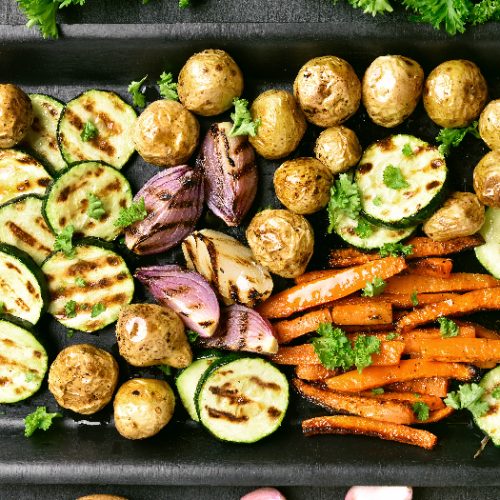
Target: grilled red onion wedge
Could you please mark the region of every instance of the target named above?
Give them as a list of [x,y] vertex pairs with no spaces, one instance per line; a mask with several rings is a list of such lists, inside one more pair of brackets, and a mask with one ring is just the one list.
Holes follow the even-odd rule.
[[255,162],[255,153],[246,136],[239,136],[231,137],[229,133],[233,123],[227,122],[213,124],[207,132],[197,159],[197,166],[205,172],[205,195],[208,206],[213,213],[220,218],[229,226],[238,226],[250,208],[256,195],[258,178],[257,168]]
[[202,337],[211,337],[215,332],[219,323],[220,309],[216,295],[206,280],[199,274],[193,271],[183,269],[176,265],[164,265],[138,268],[134,276],[147,287],[157,302],[172,309],[180,316],[186,327],[196,332]]
[[135,196],[134,201],[144,198],[147,215],[144,220],[137,222],[126,228],[125,233],[125,242],[128,248],[138,254],[155,254],[169,249],[178,244],[193,231],[202,211],[204,195],[203,190],[203,173],[198,169],[185,165],[167,168],[151,178],[139,191]]

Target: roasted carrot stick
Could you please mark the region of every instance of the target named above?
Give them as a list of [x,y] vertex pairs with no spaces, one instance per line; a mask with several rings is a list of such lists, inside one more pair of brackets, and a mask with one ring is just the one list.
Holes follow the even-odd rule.
[[402,360],[399,365],[393,366],[370,366],[366,368],[360,374],[356,369],[325,380],[326,385],[331,389],[343,392],[360,392],[379,387],[395,382],[405,381],[417,378],[436,376],[454,378],[458,380],[469,380],[475,376],[475,370],[470,366],[457,363],[439,362],[418,359]]
[[420,429],[416,429],[408,426],[375,420],[361,417],[337,415],[333,416],[317,417],[306,420],[302,422],[302,429],[305,436],[311,436],[323,434],[345,434],[364,435],[376,437],[386,440],[390,440],[421,447],[430,450],[434,448],[437,442],[437,437],[433,434],[427,431]]
[[338,370],[329,370],[322,365],[318,364],[301,364],[296,366],[295,371],[297,377],[303,380],[313,381],[317,381],[334,376],[334,375],[338,374]]
[[323,308],[305,314],[292,320],[283,320],[274,324],[275,331],[279,343],[283,344],[308,333],[316,331],[322,323],[331,323],[332,321],[331,313],[329,308]]
[[452,272],[453,266],[453,260],[446,258],[433,257],[429,258],[419,259],[410,264],[408,270],[409,274],[428,276],[444,278],[448,278]]
[[300,284],[316,280],[322,278],[332,276],[342,271],[339,269],[329,269],[327,270],[321,270],[311,271],[307,273],[301,275],[295,278],[294,280],[296,284]]
[[[415,298],[413,290],[411,294],[395,293],[384,293],[373,299],[375,300],[379,300],[391,303],[394,309],[412,309],[413,307],[426,305],[450,299],[456,297],[457,293],[418,293]],[[414,301],[416,297],[417,304],[415,306]]]
[[446,397],[449,390],[449,379],[442,377],[430,377],[428,378],[423,378],[405,381],[406,382],[398,382],[390,384],[385,387],[387,391],[406,392],[412,392],[420,394],[426,394],[439,397]]
[[358,250],[354,248],[344,248],[340,249],[334,249],[330,252],[329,259],[329,266],[332,268],[344,268],[364,264],[374,260],[378,260],[381,258],[379,253],[371,252],[371,253]]
[[[404,354],[408,354],[417,355],[417,357],[423,357],[420,340],[442,340],[441,331],[437,328],[429,328],[427,329],[416,329],[404,334],[403,337],[405,344]],[[460,326],[457,337],[471,339],[475,338],[475,331],[474,327],[468,326]]]
[[358,395],[346,394],[325,390],[315,387],[297,379],[293,379],[293,383],[298,392],[306,399],[316,404],[329,411],[357,415],[387,422],[391,422],[401,424],[412,424],[415,420],[415,416],[410,404],[406,402],[402,402],[386,400],[378,400],[374,398],[364,397]]
[[389,303],[381,301],[365,301],[367,302],[356,304],[343,304],[332,307],[331,311],[332,323],[339,325],[360,325],[367,326],[381,324],[392,324],[393,319],[392,312],[392,307]]
[[497,366],[497,363],[495,362],[474,362],[473,365],[481,369],[491,369]]
[[394,326],[391,324],[381,324],[377,325],[343,325],[342,328],[345,332],[348,332],[362,334],[368,334],[368,335],[384,332],[394,331]]
[[375,394],[371,391],[366,392],[362,392],[361,395],[366,397],[370,397],[382,400],[390,400],[401,401],[411,403],[420,402],[424,403],[428,405],[430,410],[437,410],[446,407],[441,398],[434,396],[423,394],[422,395],[410,392],[385,392],[381,394]]
[[500,333],[494,330],[490,329],[478,324],[462,321],[456,320],[458,321],[454,321],[461,326],[471,326],[475,329],[476,337],[494,340],[500,340]]
[[340,272],[333,276],[319,279],[292,287],[271,297],[258,306],[258,312],[268,318],[283,318],[315,306],[320,306],[326,303],[349,295],[365,287],[367,282],[371,282],[377,277],[386,279],[402,271],[406,266],[405,260],[400,257],[389,257]]
[[452,414],[454,413],[454,409],[450,407],[446,406],[444,408],[433,411],[431,411],[428,419],[420,423],[424,424],[437,422],[444,419],[448,417]]
[[414,329],[421,325],[435,321],[440,317],[445,316],[449,316],[462,315],[483,310],[494,310],[500,308],[500,288],[490,288],[486,289],[473,291],[445,301],[434,304],[427,305],[421,308],[413,310],[398,320],[397,327],[398,331],[406,332]]

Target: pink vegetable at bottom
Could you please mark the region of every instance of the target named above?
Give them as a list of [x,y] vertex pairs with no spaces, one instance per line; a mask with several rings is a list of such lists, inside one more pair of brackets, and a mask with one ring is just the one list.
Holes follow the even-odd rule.
[[287,500],[277,489],[273,488],[260,488],[249,493],[243,496],[240,500]]
[[412,500],[413,492],[411,487],[401,486],[385,486],[381,487],[377,486],[352,486],[346,495],[345,500]]

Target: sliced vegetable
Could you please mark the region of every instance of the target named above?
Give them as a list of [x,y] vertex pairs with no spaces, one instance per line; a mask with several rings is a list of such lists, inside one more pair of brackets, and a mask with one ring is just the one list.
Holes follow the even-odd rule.
[[485,268],[489,272],[495,277],[500,279],[500,208],[489,207],[486,211],[485,216],[485,222],[480,231],[485,241],[485,244],[475,248],[476,257]]
[[439,397],[446,397],[449,385],[449,378],[439,377],[429,377],[427,378],[420,378],[403,382],[398,382],[387,385],[386,388],[391,391],[413,392],[419,394],[426,394]]
[[455,293],[419,293],[415,290],[410,293],[412,294],[402,293],[383,293],[377,299],[391,304],[396,309],[410,309],[417,306],[422,306],[427,304],[431,304],[454,298],[458,295]]
[[479,428],[489,436],[496,447],[500,446],[500,366],[488,372],[482,379],[479,384],[483,392],[481,400],[487,404],[489,408],[485,414],[475,417],[475,421]]
[[445,405],[439,397],[411,392],[386,392],[382,389],[383,393],[375,393],[376,389],[371,390],[373,391],[362,392],[361,395],[381,400],[397,401],[406,402],[413,404],[417,402],[423,402],[428,406],[430,410],[436,410],[445,408]]
[[296,376],[300,379],[304,380],[313,381],[319,381],[327,378],[332,377],[338,374],[338,370],[329,370],[320,364],[298,364],[295,369]]
[[453,268],[453,261],[448,258],[427,258],[416,260],[410,264],[408,271],[412,274],[442,278],[449,278]]

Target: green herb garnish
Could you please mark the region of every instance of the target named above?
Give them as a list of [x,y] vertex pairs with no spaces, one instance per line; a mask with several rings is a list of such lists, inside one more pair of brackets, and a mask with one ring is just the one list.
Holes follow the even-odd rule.
[[140,198],[137,202],[133,202],[131,206],[127,208],[122,208],[119,213],[118,218],[114,223],[115,226],[124,228],[129,226],[134,223],[145,219],[147,215],[144,198]]
[[69,225],[64,228],[60,233],[56,235],[55,240],[54,247],[54,251],[63,251],[63,252],[67,258],[74,258],[76,251],[73,245],[72,241],[73,235],[75,230],[73,225]]
[[383,183],[388,187],[395,190],[398,190],[409,187],[409,184],[404,177],[402,173],[400,168],[392,165],[388,165],[384,170],[383,175]]
[[394,256],[407,256],[413,254],[413,245],[409,244],[410,245],[405,245],[402,243],[386,243],[379,249],[379,253],[381,257]]
[[407,157],[410,157],[414,155],[413,149],[409,143],[408,143],[403,146],[402,151],[403,155]]
[[199,337],[199,334],[196,332],[192,330],[188,329],[186,332],[186,336],[187,336],[189,342],[192,343],[196,342]]
[[165,99],[178,101],[177,84],[178,83],[174,82],[172,73],[163,72],[160,76],[160,78],[157,82],[159,89],[160,95]]
[[146,101],[144,93],[142,89],[144,83],[147,79],[149,75],[147,75],[138,81],[132,81],[128,87],[128,91],[132,98],[134,106],[142,108],[146,106]]
[[493,398],[498,399],[500,399],[500,386],[496,387],[495,388],[491,394]]
[[457,410],[466,409],[470,411],[474,417],[481,417],[488,411],[489,407],[486,401],[481,400],[485,390],[477,384],[473,383],[471,384],[466,384],[460,385],[458,391],[451,391],[444,400],[446,405]]
[[385,391],[384,388],[375,388],[370,391],[375,395],[379,395],[384,394]]
[[89,204],[87,211],[88,216],[93,219],[98,220],[102,218],[106,213],[105,208],[104,210],[103,204],[100,198],[93,193],[89,192],[87,195],[87,197]]
[[413,402],[412,409],[416,416],[418,421],[424,421],[428,419],[429,417],[429,407],[426,403],[419,401],[414,403]]
[[451,149],[458,146],[463,140],[468,133],[479,139],[480,137],[478,129],[478,121],[474,121],[470,126],[461,128],[442,128],[436,138],[437,142],[441,143],[438,149],[443,156],[449,155]]
[[76,302],[73,300],[67,301],[64,307],[65,311],[65,316],[68,318],[72,318],[76,317],[77,314],[76,309]]
[[[352,173],[341,173],[339,177],[333,184],[330,191],[330,199],[327,207],[327,211],[329,219],[328,233],[332,232],[340,216],[345,215],[354,220],[358,220],[360,212],[361,208],[361,200],[358,188],[353,179]],[[364,233],[363,222],[361,224],[360,232]],[[361,223],[358,221],[358,227]]]
[[87,282],[81,277],[76,277],[75,280],[75,284],[79,287],[83,288],[83,287],[87,286]]
[[399,335],[393,332],[390,333],[386,335],[386,340],[389,341],[395,340],[395,339],[399,337]]
[[106,309],[105,305],[100,302],[94,305],[93,306],[91,312],[91,317],[94,318],[98,316],[103,313]]
[[231,115],[231,118],[233,122],[233,126],[229,133],[230,136],[249,135],[253,137],[256,135],[261,122],[261,119],[253,120],[249,109],[248,108],[248,102],[246,99],[234,98],[233,103],[235,110]]
[[373,228],[372,224],[365,219],[361,217],[358,220],[358,224],[354,230],[355,232],[360,238],[365,239],[369,237],[373,234]]
[[25,437],[29,437],[38,429],[46,431],[51,427],[54,418],[63,416],[59,413],[47,413],[45,405],[41,407],[37,407],[35,411],[28,415],[24,419],[25,429],[24,433]]
[[438,320],[440,327],[440,333],[442,338],[450,338],[458,336],[459,332],[459,328],[457,324],[453,321],[445,317],[439,317]]
[[157,365],[158,369],[160,369],[163,373],[163,374],[167,376],[171,376],[172,374],[172,367],[167,365],[163,365]]
[[378,207],[382,205],[383,203],[383,201],[379,194],[373,200],[373,204]]
[[386,287],[386,282],[382,278],[377,277],[376,276],[372,282],[367,282],[365,287],[362,291],[362,297],[374,297],[379,295],[383,293],[383,292]]
[[93,139],[98,136],[99,132],[97,127],[96,127],[94,123],[89,120],[85,124],[83,129],[80,135],[82,141],[87,142]]
[[418,295],[416,290],[414,290],[411,295],[411,302],[414,307],[418,306],[419,304]]

